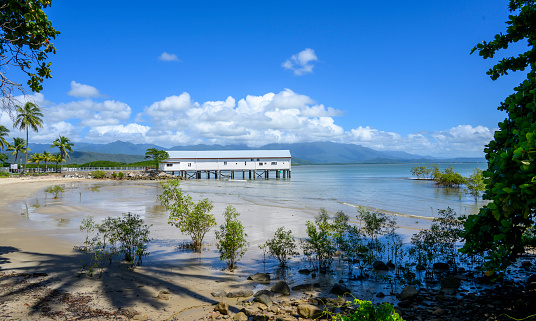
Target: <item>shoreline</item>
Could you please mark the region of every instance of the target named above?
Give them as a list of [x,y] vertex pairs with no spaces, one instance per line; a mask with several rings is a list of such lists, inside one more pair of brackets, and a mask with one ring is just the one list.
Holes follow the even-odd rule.
[[[57,236],[47,232],[25,227],[25,218],[9,209],[8,204],[25,199],[49,186],[77,181],[84,181],[84,179],[63,178],[41,179],[9,178],[0,180],[1,207],[0,214],[0,268],[1,284],[0,317],[5,318],[31,320],[41,320],[44,316],[35,313],[39,306],[53,291],[76,296],[90,295],[90,309],[102,309],[108,311],[122,311],[128,309],[136,309],[137,313],[153,320],[168,320],[181,311],[200,306],[210,306],[217,301],[210,296],[210,289],[215,290],[211,283],[217,284],[219,289],[235,276],[226,277],[224,272],[216,278],[223,283],[209,282],[203,279],[211,279],[208,273],[184,266],[189,273],[167,271],[153,267],[139,266],[133,273],[116,262],[103,274],[102,278],[83,276],[79,277],[81,254],[73,249],[73,245],[63,241]],[[162,290],[174,295],[167,295],[167,300],[157,298]],[[43,293],[36,293],[35,288],[41,289]],[[203,283],[204,290],[198,288]],[[121,318],[121,313],[113,317]],[[237,284],[228,284],[228,286],[237,286]]]
[[[213,297],[210,293],[215,291],[258,290],[266,287],[246,280],[247,276],[260,271],[258,259],[262,259],[262,251],[257,247],[273,234],[266,226],[284,225],[300,223],[300,231],[292,231],[303,238],[305,231],[304,219],[311,219],[319,210],[296,207],[289,208],[283,204],[267,204],[262,201],[258,203],[240,199],[238,195],[204,193],[195,185],[196,191],[188,192],[196,199],[215,196],[215,214],[220,222],[219,216],[226,203],[236,201],[240,213],[245,217],[268,211],[275,212],[281,220],[258,225],[258,220],[246,227],[250,243],[247,255],[239,264],[240,269],[232,273],[220,270],[223,264],[214,265],[219,259],[212,249],[199,256],[192,253],[178,253],[173,247],[187,237],[181,234],[174,228],[170,228],[171,238],[166,238],[166,234],[158,240],[161,244],[155,244],[149,260],[132,272],[116,260],[104,273],[102,279],[79,274],[82,261],[88,259],[73,249],[73,244],[65,233],[74,229],[56,231],[36,228],[42,223],[31,222],[9,205],[32,198],[45,188],[57,184],[77,183],[81,186],[101,185],[111,189],[146,186],[152,186],[153,182],[132,181],[125,184],[114,181],[91,180],[80,178],[25,178],[0,179],[1,206],[0,215],[0,275],[13,275],[20,285],[24,278],[20,279],[21,274],[44,274],[35,280],[40,284],[47,284],[48,288],[75,295],[90,295],[93,307],[99,307],[107,311],[124,311],[131,308],[150,319],[156,320],[173,319],[184,313],[196,318],[205,317],[212,312],[212,305],[223,299]],[[0,303],[0,316],[6,315],[23,319],[33,319],[38,302],[22,302],[20,297],[5,312]],[[288,277],[295,277],[294,282],[311,281],[309,276],[301,276],[293,269]],[[226,298],[222,300],[239,307],[241,300]],[[325,284],[334,281],[331,275],[324,280],[315,279]],[[214,247],[213,236],[209,236],[205,242]],[[416,231],[406,227],[403,234],[410,235]],[[303,297],[304,293],[293,293],[293,299]],[[72,204],[65,211],[65,216],[76,205]],[[372,298],[373,292],[360,294]],[[9,288],[1,288],[9,294]],[[319,293],[326,289],[314,289]]]

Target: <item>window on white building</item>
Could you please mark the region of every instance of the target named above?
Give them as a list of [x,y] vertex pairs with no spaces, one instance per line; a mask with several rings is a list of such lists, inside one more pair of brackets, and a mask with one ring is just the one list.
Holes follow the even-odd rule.
[[227,161],[226,160],[223,164],[223,165],[227,165]]
[[191,167],[192,163],[188,163],[188,167]]
[[167,166],[165,167],[171,167],[174,165],[169,163],[165,165]]
[[277,162],[271,162],[271,165],[277,165]]
[[259,166],[262,166],[263,164],[263,162],[259,162]]

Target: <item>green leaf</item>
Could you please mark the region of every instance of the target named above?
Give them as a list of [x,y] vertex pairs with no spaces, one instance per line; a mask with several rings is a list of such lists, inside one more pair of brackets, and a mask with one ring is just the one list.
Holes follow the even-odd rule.
[[513,192],[514,191],[510,188],[506,187],[502,189],[504,191],[509,194]]

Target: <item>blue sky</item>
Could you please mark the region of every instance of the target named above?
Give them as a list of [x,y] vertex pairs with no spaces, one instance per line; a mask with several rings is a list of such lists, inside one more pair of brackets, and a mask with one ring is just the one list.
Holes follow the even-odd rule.
[[[75,142],[105,143],[120,140],[136,143],[153,143],[165,147],[203,143],[260,145],[279,142],[284,143],[323,141],[358,144],[380,150],[400,150],[421,155],[444,156],[483,156],[482,150],[506,115],[495,108],[526,75],[515,73],[493,82],[485,73],[497,60],[483,60],[477,53],[469,55],[471,48],[482,40],[490,40],[497,32],[505,32],[508,0],[442,1],[155,1],[149,4],[145,1],[80,1],[54,0],[51,8],[46,11],[55,28],[62,32],[54,42],[58,52],[51,57],[53,78],[45,81],[43,92],[32,97],[43,109],[46,126],[37,133],[31,133],[30,142],[49,143],[62,134]],[[1,114],[0,123],[11,129],[12,123],[6,114]],[[516,54],[525,48],[523,43],[508,50],[507,54]],[[13,130],[11,135],[22,137],[23,133]]]

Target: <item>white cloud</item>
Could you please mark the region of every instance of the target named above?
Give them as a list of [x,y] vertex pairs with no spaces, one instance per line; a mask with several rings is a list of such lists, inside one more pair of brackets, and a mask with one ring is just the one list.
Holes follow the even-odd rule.
[[114,125],[129,119],[131,114],[131,108],[126,104],[122,102],[111,100],[107,100],[102,102],[98,102],[89,99],[85,100],[69,102],[69,103],[55,105],[49,108],[45,115],[46,120],[54,122],[70,120],[80,120],[80,125],[93,127],[95,126]]
[[346,132],[346,138],[343,142],[352,143],[379,150],[400,151],[417,154],[425,156],[427,155],[441,157],[478,157],[483,156],[483,147],[493,139],[494,130],[483,126],[460,125],[449,129],[432,132],[422,132],[409,134],[405,137],[393,132],[380,131],[369,127],[359,127]]
[[68,95],[76,97],[89,98],[103,97],[98,90],[94,87],[89,85],[78,83],[77,82],[73,80],[70,85],[71,85],[71,89],[68,93]]
[[[402,151],[422,155],[451,157],[466,156],[482,156],[484,147],[493,137],[494,130],[482,126],[460,125],[449,129],[430,132],[417,132],[404,136],[394,132],[380,130],[364,125],[345,129],[335,120],[344,113],[334,108],[316,103],[311,97],[297,93],[288,88],[276,93],[271,92],[260,95],[250,95],[237,99],[229,96],[223,100],[195,102],[188,92],[166,97],[147,106],[137,116],[135,122],[131,120],[132,109],[126,103],[113,100],[97,101],[87,99],[59,104],[54,104],[46,100],[42,94],[35,94],[29,97],[19,97],[21,104],[30,99],[42,107],[45,125],[38,133],[30,132],[30,142],[50,143],[60,135],[68,136],[74,143],[79,141],[104,143],[120,140],[136,143],[153,143],[165,147],[180,145],[209,144],[245,144],[252,147],[257,147],[271,143],[289,143],[327,141],[357,144],[379,150]],[[6,113],[0,113],[0,124],[12,129],[12,119]],[[21,136],[19,131],[11,130],[11,136]]]
[[[68,137],[71,141],[75,141],[79,140],[81,133],[81,128],[78,127],[68,122],[62,121],[54,123],[49,123],[45,121],[43,128],[39,128],[39,130],[37,133],[32,131],[29,132],[29,139],[30,143],[46,143],[50,144],[61,135]],[[41,152],[39,151],[32,151],[35,152]]]
[[313,49],[307,48],[302,51],[298,53],[293,55],[288,59],[282,63],[282,67],[293,71],[295,75],[299,75],[298,76],[313,72],[313,66],[314,68],[313,62],[318,61],[318,59]]
[[176,54],[172,54],[165,52],[163,52],[158,58],[159,60],[164,61],[176,61],[180,62],[180,60]]

